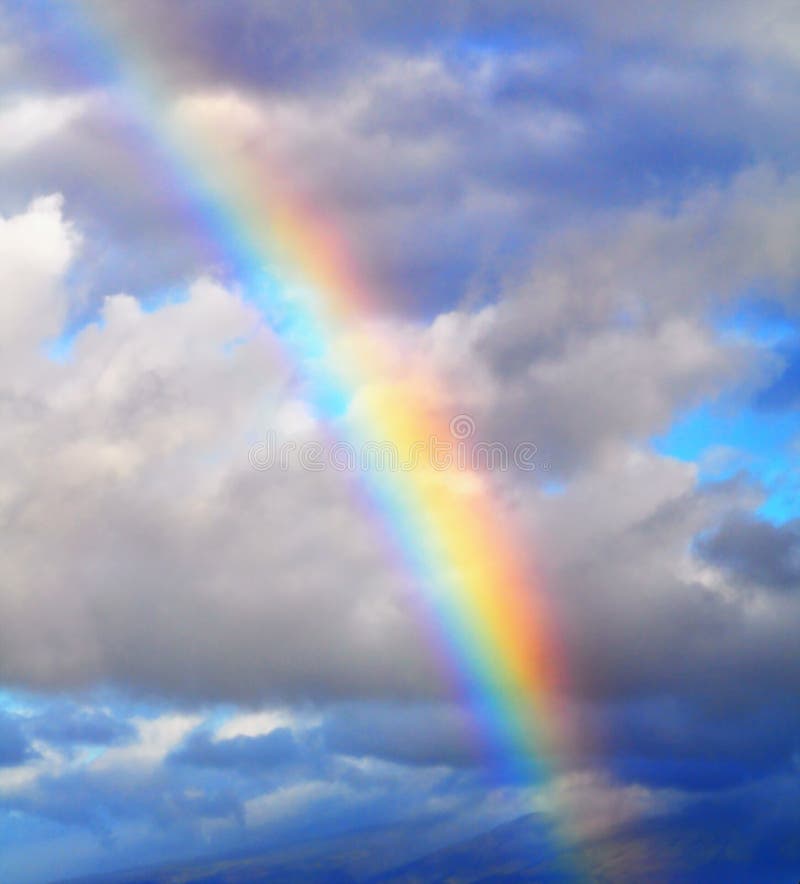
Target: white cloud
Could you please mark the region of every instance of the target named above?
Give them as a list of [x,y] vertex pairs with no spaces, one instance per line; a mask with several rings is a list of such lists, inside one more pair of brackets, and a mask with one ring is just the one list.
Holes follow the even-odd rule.
[[293,714],[285,710],[268,710],[259,712],[235,714],[222,723],[214,732],[214,740],[226,740],[238,737],[254,737],[267,734],[280,727],[289,727],[297,720]]
[[129,722],[137,728],[137,737],[125,745],[110,747],[89,764],[89,769],[94,773],[119,771],[134,768],[155,768],[164,760],[171,750],[178,746],[186,735],[203,721],[202,715],[176,714],[172,713],[152,718],[134,718]]
[[69,95],[60,97],[24,95],[16,98],[8,99],[0,106],[0,162],[23,153],[52,138],[80,117],[88,109],[91,99],[87,95]]
[[58,194],[35,199],[24,212],[9,218],[0,218],[0,342],[2,346],[4,371],[8,374],[13,369],[24,369],[35,355],[35,347],[60,330],[67,315],[69,304],[62,279],[76,253],[80,240],[73,227],[62,216],[62,198]]
[[[388,566],[370,536],[375,531],[354,504],[346,476],[300,470],[256,472],[248,465],[248,447],[294,406],[290,375],[255,308],[209,280],[192,285],[185,300],[148,312],[126,294],[107,297],[97,322],[78,331],[66,362],[48,361],[39,342],[59,328],[60,281],[70,256],[71,233],[56,200],[48,200],[0,227],[0,250],[15,251],[18,273],[7,280],[7,314],[20,317],[16,369],[1,380],[7,412],[0,441],[4,466],[0,502],[6,525],[0,599],[0,666],[7,680],[42,685],[88,683],[109,679],[165,692],[230,699],[311,693],[414,690],[432,680],[403,596],[403,581],[396,566]],[[369,631],[364,629],[365,609],[371,612]]]

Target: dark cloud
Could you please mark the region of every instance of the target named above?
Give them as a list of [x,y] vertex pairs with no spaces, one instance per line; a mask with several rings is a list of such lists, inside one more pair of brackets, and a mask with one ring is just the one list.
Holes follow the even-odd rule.
[[800,520],[792,520],[780,525],[749,514],[732,514],[720,526],[698,541],[698,552],[708,561],[721,568],[734,579],[752,585],[783,591],[800,591]]
[[621,780],[638,782],[652,787],[699,792],[728,789],[775,775],[790,775],[793,769],[797,730],[800,725],[800,706],[790,697],[764,697],[762,702],[741,709],[732,703],[712,703],[688,697],[684,691],[596,707],[586,717],[586,729],[603,735],[604,752],[611,768]]
[[25,723],[27,732],[36,738],[58,746],[85,745],[105,746],[130,739],[136,734],[134,728],[128,723],[101,709],[93,708],[81,708],[67,703],[50,707],[42,713],[28,718]]
[[406,765],[440,765],[457,768],[474,766],[480,761],[480,741],[463,709],[432,704],[396,705],[369,704],[336,709],[328,715],[320,728],[321,737],[328,751],[356,757],[371,757]]
[[[580,33],[594,18],[589,9],[509,4],[505,10],[457,4],[436,15],[428,8],[395,10],[381,4],[237,3],[115,4],[109,16],[119,29],[108,64],[95,62],[91,29],[76,28],[85,48],[70,47],[70,29],[51,24],[52,10],[8,13],[22,53],[33,54],[25,72],[46,71],[60,58],[46,92],[64,93],[63,70],[85,67],[86,80],[72,90],[106,84],[114,64],[137,39],[164,69],[163,96],[234,90],[263,106],[266,126],[258,141],[284,140],[294,186],[342,235],[386,311],[430,316],[467,298],[494,298],[503,276],[522,267],[551,233],[587,219],[652,198],[668,202],[711,182],[723,186],[744,168],[760,162],[787,168],[800,153],[791,118],[797,83],[792,71],[770,74],[768,100],[752,86],[752,70],[739,58],[676,57],[658,44],[633,50],[598,44],[583,52]],[[18,207],[34,187],[63,191],[90,238],[79,279],[97,300],[108,290],[126,289],[146,299],[180,282],[196,268],[225,268],[199,202],[177,184],[168,162],[142,128],[123,90],[48,142],[16,159],[0,193],[5,210]],[[279,108],[290,104],[302,125],[293,133],[278,131]],[[103,20],[105,4],[89,5],[88,21]]]
[[37,752],[32,748],[27,738],[23,724],[24,718],[15,715],[0,712],[0,768],[16,766],[38,756]]
[[289,728],[278,728],[268,733],[255,737],[241,736],[229,739],[215,740],[205,731],[194,732],[169,758],[173,763],[218,769],[233,769],[244,772],[269,770],[299,761],[304,753]]

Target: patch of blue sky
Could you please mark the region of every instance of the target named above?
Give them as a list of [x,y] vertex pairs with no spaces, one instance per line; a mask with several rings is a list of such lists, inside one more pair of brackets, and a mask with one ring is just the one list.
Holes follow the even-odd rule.
[[297,368],[299,378],[320,417],[333,420],[346,414],[351,404],[352,395],[345,378],[341,377],[332,349],[334,342],[332,328],[327,325],[323,314],[315,309],[321,296],[312,289],[299,284],[288,283],[266,270],[261,269],[249,278],[244,286],[244,296],[259,308],[266,324],[270,327],[280,340],[286,355]]
[[766,498],[759,511],[765,517],[779,523],[800,514],[800,471],[797,464],[800,451],[800,425],[795,414],[788,412],[771,412],[750,406],[738,407],[734,405],[705,404],[678,419],[666,433],[651,440],[654,447],[659,453],[699,465],[701,482],[719,481],[743,470],[750,475],[764,488]]
[[[800,470],[797,465],[800,452],[800,427],[795,410],[790,407],[770,407],[770,390],[785,382],[782,375],[765,390],[758,391],[744,402],[740,391],[733,390],[716,402],[705,403],[678,418],[667,432],[652,439],[652,445],[660,453],[699,465],[701,482],[717,481],[744,470],[763,487],[766,497],[758,512],[765,517],[778,523],[800,515]],[[797,349],[800,337],[796,319],[781,305],[753,291],[727,313],[717,317],[717,327],[721,334],[738,337],[772,351],[783,358],[786,365],[785,375],[792,370],[792,360],[785,358]]]
[[159,701],[130,696],[118,690],[107,688],[95,688],[90,691],[58,692],[47,693],[10,689],[0,690],[0,712],[29,716],[52,711],[59,712],[73,705],[98,710],[106,710],[111,717],[121,722],[128,721],[134,718],[155,718],[172,710],[171,704],[167,701]]
[[4,712],[15,714],[27,714],[31,708],[31,700],[23,693],[19,693],[9,690],[0,690],[0,713]]
[[241,712],[238,706],[226,703],[213,706],[209,711],[203,722],[203,727],[215,732]]
[[505,59],[517,53],[532,52],[544,53],[555,58],[557,54],[567,54],[568,38],[564,28],[553,23],[548,26],[543,19],[540,27],[535,34],[529,29],[515,28],[512,22],[497,26],[488,35],[485,30],[479,30],[462,32],[447,45],[452,58],[469,63],[496,56]]
[[73,354],[75,339],[80,330],[75,331],[71,330],[63,333],[56,337],[48,340],[43,345],[43,352],[48,359],[54,362],[62,364],[69,362]]
[[715,318],[715,326],[723,333],[743,336],[761,345],[775,347],[783,346],[797,340],[800,330],[798,326],[798,317],[791,314],[782,303],[777,301],[767,292],[760,291],[758,286],[754,286],[739,300],[731,307],[718,313]]
[[25,843],[33,844],[52,837],[63,831],[63,825],[57,821],[48,819],[43,816],[18,810],[7,810],[2,813],[0,829],[0,843],[16,848]]
[[182,303],[188,300],[189,296],[188,286],[180,285],[159,290],[140,299],[139,303],[143,312],[148,313],[155,313],[167,306]]
[[94,745],[84,749],[75,763],[79,766],[88,766],[100,758],[106,753],[108,746],[102,745]]
[[547,497],[558,497],[562,495],[566,492],[568,485],[566,482],[554,479],[545,481],[541,486],[542,493]]

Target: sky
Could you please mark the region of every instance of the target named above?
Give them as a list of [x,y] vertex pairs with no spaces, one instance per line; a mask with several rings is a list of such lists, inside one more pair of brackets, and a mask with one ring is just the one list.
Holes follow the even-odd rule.
[[[743,839],[763,839],[763,880],[797,880],[774,871],[800,821],[800,424],[800,134],[795,119],[800,76],[800,10],[789,0],[460,2],[129,0],[57,3],[0,1],[0,516],[0,868],[4,882],[35,882],[392,824],[433,846],[566,801],[579,836],[611,833],[632,822],[708,825],[736,816]],[[504,446],[533,445],[536,469],[483,470],[479,480],[536,570],[528,591],[553,609],[552,640],[567,676],[554,690],[572,745],[546,782],[505,776],[491,765],[471,708],[451,685],[440,627],[362,490],[362,478],[335,466],[260,469],[252,455],[270,434],[286,443],[335,438],[379,379],[367,360],[337,407],[310,390],[308,347],[286,347],[285,319],[266,308],[241,260],[241,239],[217,221],[213,183],[246,166],[303,206],[334,238],[369,296],[350,320],[347,334],[370,341],[393,377],[434,377],[445,414],[468,416],[477,438]],[[200,188],[190,158],[212,143],[211,190]]]

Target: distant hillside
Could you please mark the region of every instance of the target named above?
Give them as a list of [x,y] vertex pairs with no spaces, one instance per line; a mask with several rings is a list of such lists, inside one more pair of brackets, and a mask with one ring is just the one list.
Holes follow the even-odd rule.
[[[575,868],[573,851],[555,848],[550,828],[539,816],[526,815],[479,835],[442,848],[410,862],[403,861],[387,870],[392,854],[403,853],[398,844],[407,843],[408,829],[361,833],[246,857],[172,864],[114,874],[71,880],[70,884],[284,884],[513,884],[563,884],[577,880],[599,884],[708,884],[713,881],[734,884],[795,884],[800,878],[800,836],[773,835],[757,840],[742,840],[735,819],[710,825],[708,820],[672,820],[661,818],[639,823],[613,835],[581,845],[581,868]],[[764,864],[764,857],[783,856],[785,865]],[[780,850],[769,841],[781,837]]]
[[[327,838],[252,855],[173,863],[69,880],[68,884],[242,884],[246,882],[293,884],[378,884],[385,881],[444,880],[443,875],[450,881],[477,880],[473,877],[453,877],[454,873],[464,874],[473,867],[507,875],[499,880],[528,880],[523,878],[508,878],[508,874],[530,865],[557,867],[557,858],[549,846],[550,832],[544,821],[531,814],[484,834],[429,853],[425,858],[409,863],[409,859],[425,850],[426,841],[407,826],[354,833],[343,837]],[[566,881],[570,879],[561,875],[537,880]]]
[[541,819],[533,815],[527,815],[500,826],[486,833],[439,850],[423,858],[371,879],[370,884],[419,884],[430,882],[440,882],[448,884],[495,884],[513,882],[541,882],[545,884],[559,884],[573,880],[575,876],[569,873],[569,857],[554,850],[551,830]]
[[595,884],[759,884],[796,884],[800,877],[800,832],[778,831],[767,826],[760,836],[744,837],[741,833],[754,830],[735,817],[712,819],[700,813],[673,819],[662,817],[639,822],[603,838],[590,840],[580,846],[580,866],[573,865],[575,855],[569,851],[555,852],[540,821],[532,816],[522,817],[374,878],[369,884],[473,884],[556,884],[578,880]]

